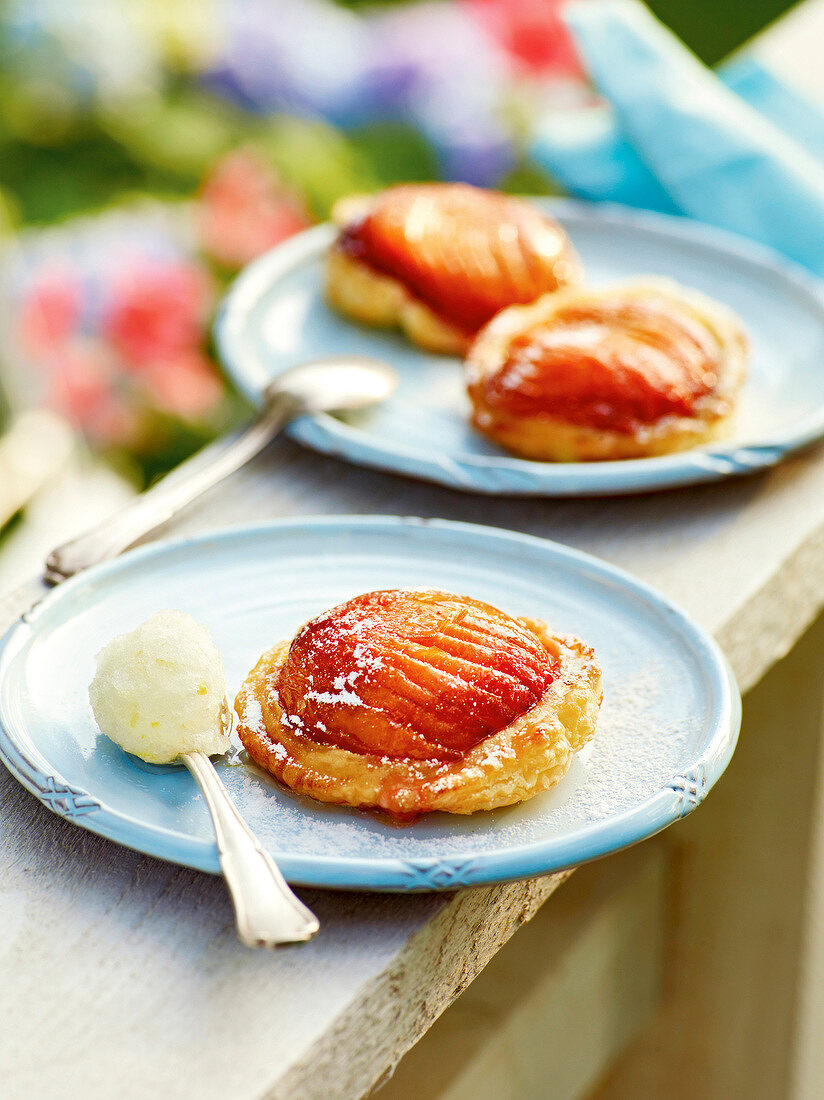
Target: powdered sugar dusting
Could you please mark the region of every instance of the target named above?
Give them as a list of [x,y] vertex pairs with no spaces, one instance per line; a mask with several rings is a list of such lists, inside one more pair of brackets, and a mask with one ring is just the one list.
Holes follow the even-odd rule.
[[366,704],[351,688],[344,686],[343,677],[338,677],[335,681],[335,692],[320,692],[313,690],[306,692],[306,698],[313,701],[333,705],[347,705],[371,709],[375,709]]
[[353,650],[353,656],[360,670],[371,671],[383,667],[384,662],[381,656],[370,651],[363,643],[359,643]]
[[697,719],[678,722],[661,720],[661,701],[666,692],[668,670],[662,662],[650,660],[638,666],[628,678],[611,684],[605,694],[599,724],[588,763],[589,779],[578,795],[577,806],[589,822],[627,808],[640,799],[652,795],[678,770],[689,740],[697,733]]
[[243,725],[251,732],[255,734],[260,735],[265,732],[265,725],[260,704],[256,697],[249,692],[243,696],[242,704],[239,709],[239,718]]

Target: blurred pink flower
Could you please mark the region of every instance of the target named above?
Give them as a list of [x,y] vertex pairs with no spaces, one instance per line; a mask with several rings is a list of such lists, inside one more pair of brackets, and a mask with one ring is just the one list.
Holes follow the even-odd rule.
[[216,292],[208,272],[193,258],[124,251],[98,269],[69,258],[59,267],[47,263],[41,271],[35,270],[19,298],[17,342],[30,363],[42,372],[45,399],[98,446],[124,448],[138,453],[157,447],[156,417],[158,413],[201,425],[219,407],[225,393],[222,378],[205,353],[207,325]]
[[195,264],[171,261],[160,263],[143,263],[131,267],[113,281],[110,300],[101,323],[101,334],[120,355],[127,366],[139,369],[160,362],[170,362],[202,345],[204,337],[204,328],[213,297],[211,285],[205,273]]
[[183,352],[172,361],[156,361],[146,365],[141,374],[152,404],[156,407],[185,419],[197,419],[211,412],[221,401],[223,393],[222,383],[209,359],[196,349]]
[[132,446],[139,436],[139,421],[135,410],[118,391],[115,385],[116,372],[105,348],[92,342],[78,340],[67,344],[53,354],[47,395],[50,403],[91,440],[101,446]]
[[227,268],[239,268],[283,240],[311,224],[311,219],[299,199],[280,184],[274,172],[253,152],[243,150],[230,153],[219,160],[202,185],[196,212],[196,221],[201,244],[205,252]]
[[508,55],[516,69],[525,75],[566,77],[582,75],[582,71],[572,38],[559,14],[565,0],[460,0]]
[[81,309],[81,291],[77,281],[68,270],[46,270],[23,300],[18,315],[18,337],[22,350],[36,361],[47,359],[59,350],[79,324]]

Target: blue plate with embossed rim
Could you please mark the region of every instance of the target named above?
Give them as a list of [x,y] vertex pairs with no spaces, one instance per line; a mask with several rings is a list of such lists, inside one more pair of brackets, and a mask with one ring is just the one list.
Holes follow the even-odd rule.
[[81,826],[153,856],[212,872],[220,870],[211,824],[193,780],[184,768],[143,765],[98,734],[87,698],[96,652],[111,638],[163,607],[181,607],[209,626],[224,656],[229,690],[233,695],[261,652],[314,614],[360,592],[383,587],[439,587],[484,599],[513,614],[543,617],[557,633],[573,633],[594,646],[604,672],[604,703],[596,734],[555,789],[514,807],[465,817],[432,813],[405,827],[354,809],[321,804],[291,793],[259,770],[229,757],[216,764],[242,812],[292,883],[323,887],[400,891],[450,888],[548,873],[593,859],[643,839],[692,810],[720,776],[733,753],[740,721],[740,698],[725,660],[713,640],[668,601],[628,575],[592,557],[534,537],[466,524],[396,518],[324,517],[283,521],[143,547],[59,585],[7,632],[0,653],[0,754],[15,776],[49,808]]
[[323,261],[335,230],[326,224],[296,236],[254,262],[237,279],[224,302],[215,327],[216,342],[226,370],[243,393],[255,403],[267,383],[283,369],[311,358],[349,352],[378,356],[395,366],[402,381],[396,394],[382,406],[346,419],[325,414],[299,419],[289,429],[291,436],[309,447],[358,463],[475,492],[496,494],[559,495],[618,494],[667,488],[744,474],[774,465],[787,455],[824,435],[824,284],[771,251],[716,228],[685,219],[609,205],[594,205],[565,200],[535,200],[565,226],[583,260],[589,284],[602,285],[637,276],[662,275],[707,294],[732,308],[742,320],[751,344],[751,363],[731,438],[677,454],[645,459],[589,463],[543,463],[514,458],[471,429],[459,360],[422,353],[399,335],[353,324],[326,306],[323,296]]

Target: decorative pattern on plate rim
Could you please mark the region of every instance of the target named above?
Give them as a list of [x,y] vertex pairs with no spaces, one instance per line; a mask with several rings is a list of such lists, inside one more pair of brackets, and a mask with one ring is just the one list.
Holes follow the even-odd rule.
[[43,773],[25,756],[17,746],[12,745],[7,741],[4,747],[7,754],[15,757],[16,770],[20,777],[26,779],[26,784],[47,808],[58,815],[71,819],[101,810],[101,804],[85,791]]
[[703,764],[699,763],[683,774],[673,777],[666,785],[666,789],[673,791],[680,799],[679,817],[684,817],[699,805],[705,798],[708,790],[707,778]]
[[457,862],[432,858],[422,858],[402,862],[402,872],[409,882],[409,889],[439,890],[468,885],[474,883],[473,873],[476,869],[476,860],[472,858]]
[[41,781],[38,785],[42,799],[49,809],[65,817],[74,818],[100,809],[100,804],[87,793],[77,788],[57,782],[53,776],[41,776]]
[[698,468],[724,476],[739,473],[743,471],[767,468],[777,464],[787,452],[787,448],[778,445],[765,443],[760,445],[751,445],[737,448],[726,453],[696,450],[693,454],[686,457],[685,461],[691,462]]

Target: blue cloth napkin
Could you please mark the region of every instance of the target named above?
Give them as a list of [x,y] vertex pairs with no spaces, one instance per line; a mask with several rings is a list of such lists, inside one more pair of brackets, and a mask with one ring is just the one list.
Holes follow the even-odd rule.
[[579,0],[564,12],[590,77],[609,104],[545,120],[536,129],[531,153],[569,192],[593,200],[607,200],[688,216],[726,228],[777,249],[817,273],[824,276],[824,116],[813,105],[783,85],[755,61],[744,56],[725,66],[718,77],[706,67],[637,0]]

